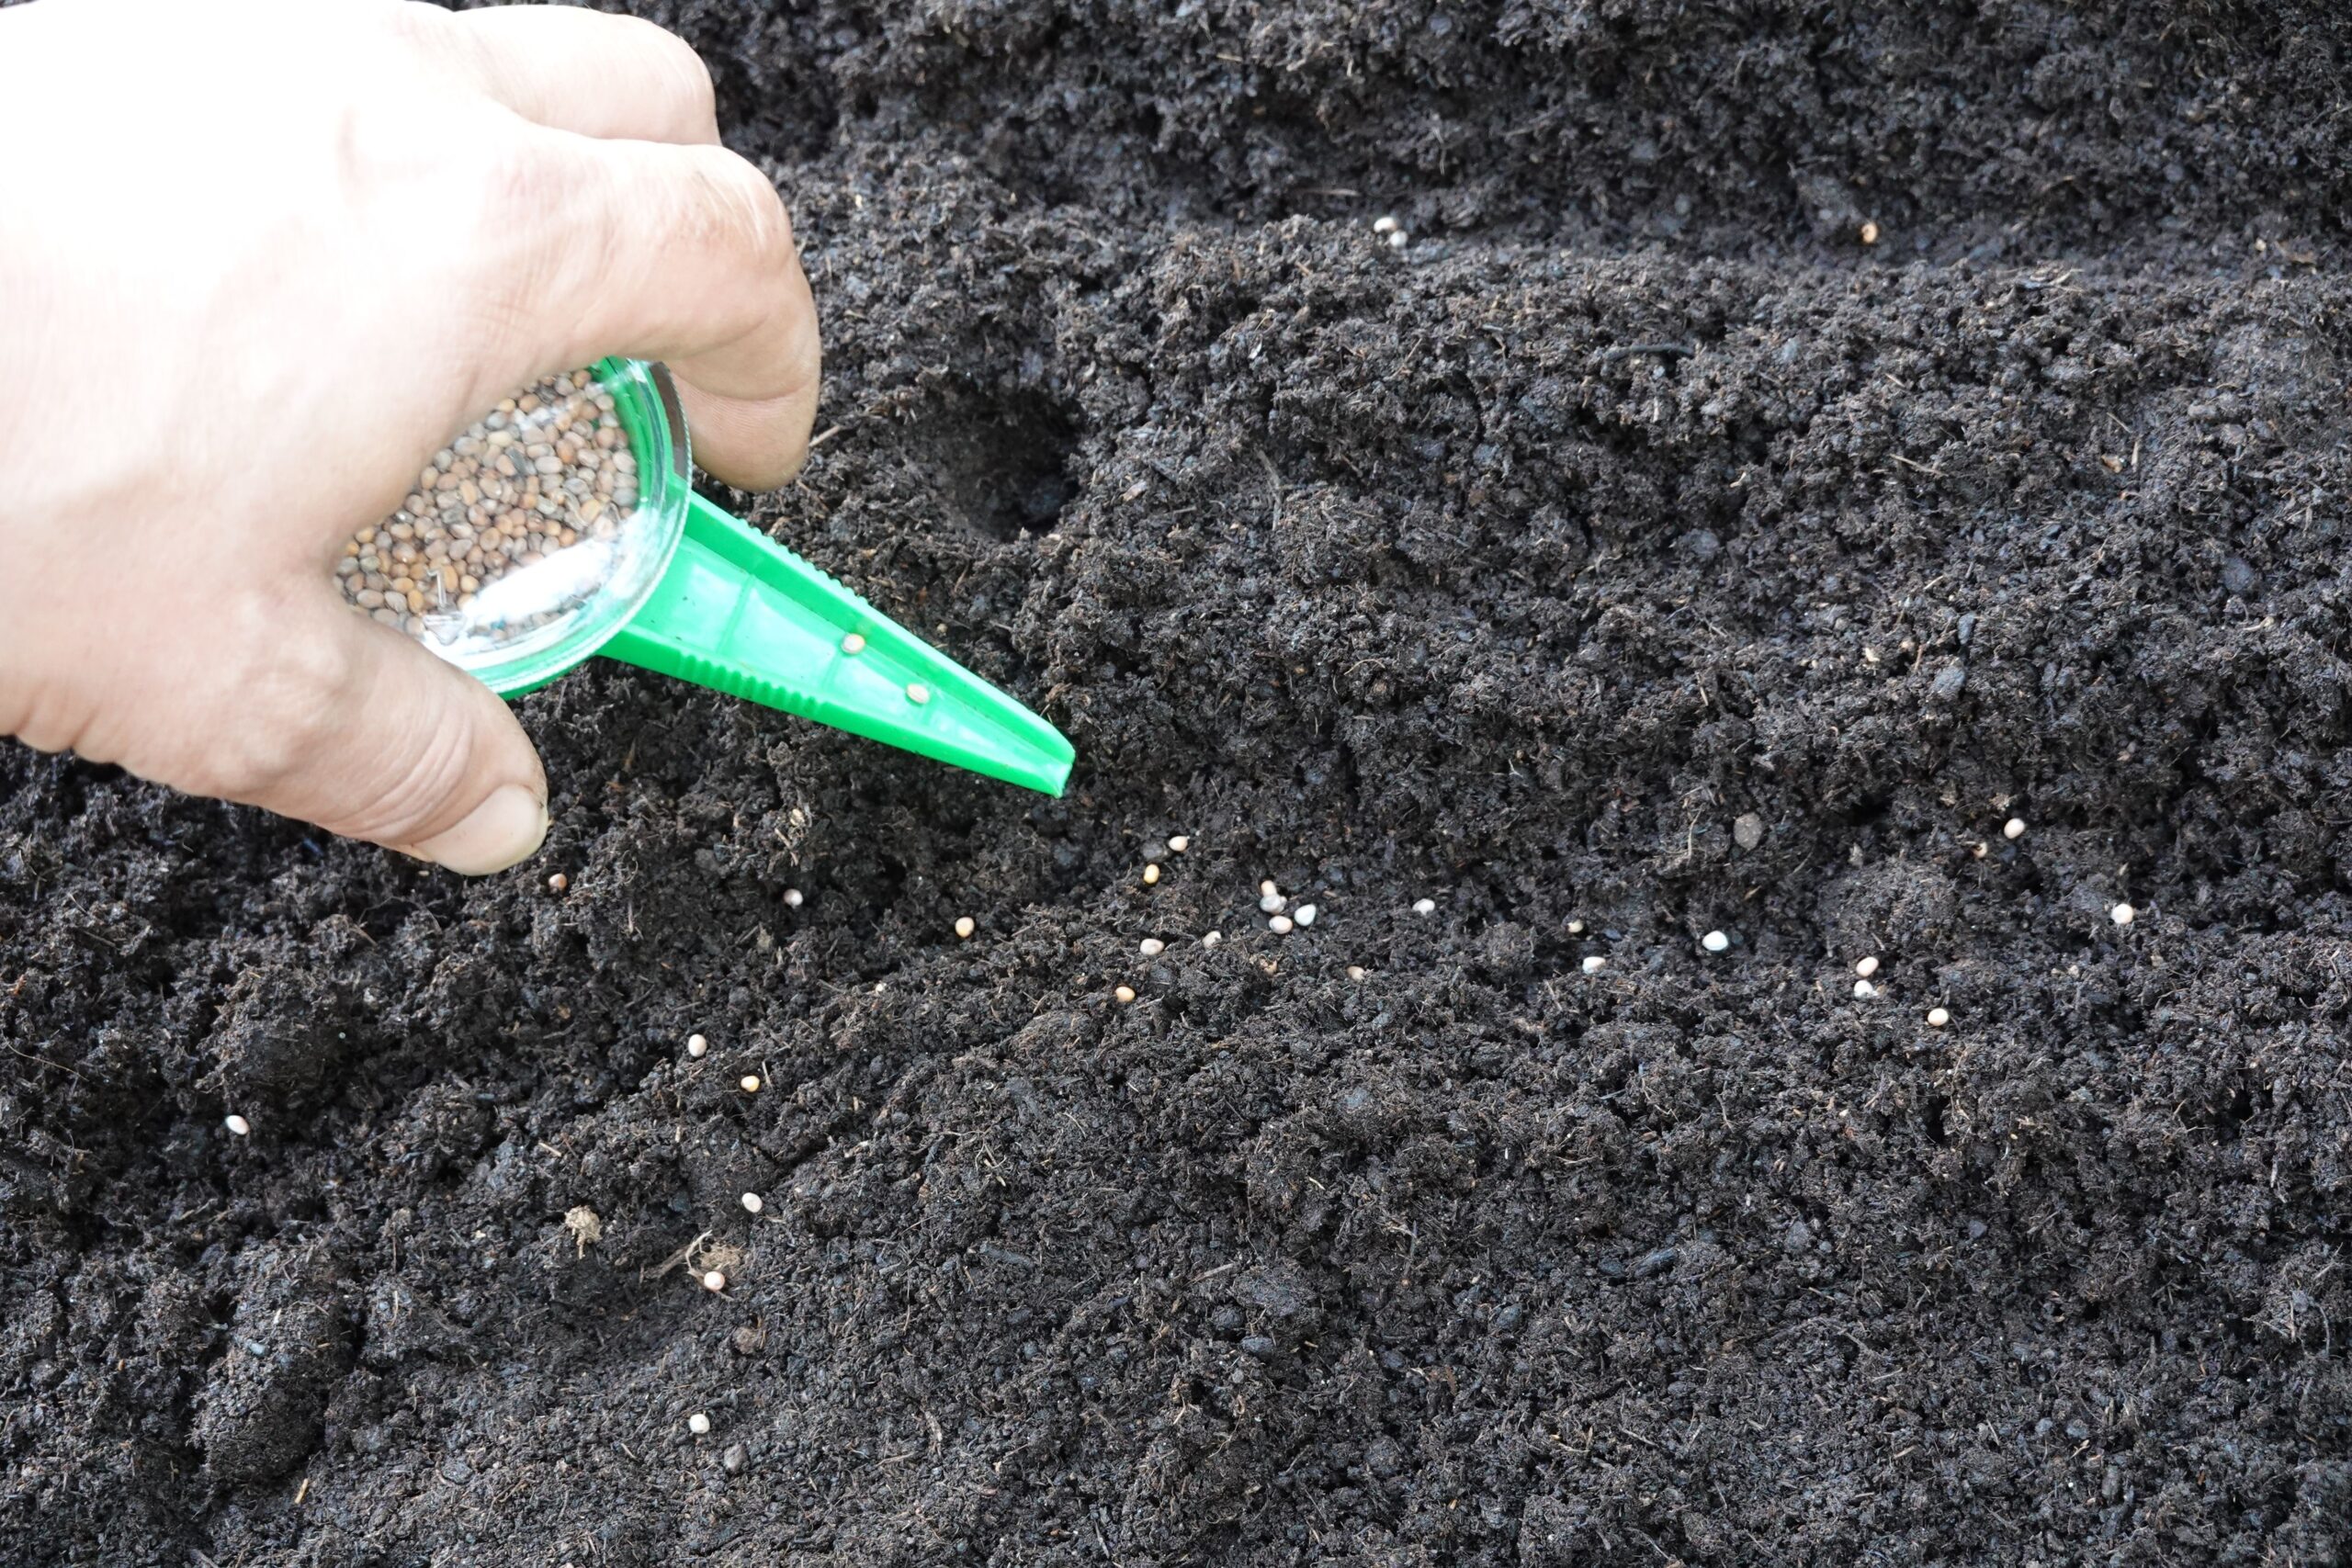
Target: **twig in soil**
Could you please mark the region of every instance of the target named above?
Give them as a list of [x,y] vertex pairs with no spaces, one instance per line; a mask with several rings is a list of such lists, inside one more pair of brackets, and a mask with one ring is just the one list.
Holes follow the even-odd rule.
[[11,1044],[8,1048],[12,1054],[21,1058],[61,1072],[78,1082],[82,1081],[81,1075],[71,1068],[24,1051]]
[[1600,356],[1603,363],[1611,363],[1626,358],[1644,355],[1690,357],[1695,356],[1696,345],[1669,342],[1660,342],[1621,345],[1605,350]]
[[[651,1278],[662,1277],[684,1262],[696,1252],[712,1233],[705,1231],[670,1257],[651,1271]],[[640,1271],[640,1281],[649,1276]]]

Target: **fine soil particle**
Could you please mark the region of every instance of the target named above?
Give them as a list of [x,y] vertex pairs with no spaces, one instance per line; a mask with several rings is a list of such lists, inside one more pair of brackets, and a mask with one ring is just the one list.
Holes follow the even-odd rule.
[[[713,62],[727,130],[789,194],[828,328],[825,440],[794,488],[734,505],[1052,717],[1080,748],[1071,795],[1050,803],[617,666],[584,669],[520,705],[555,783],[555,832],[532,867],[477,884],[74,762],[0,752],[0,1562],[113,1564],[2335,1562],[2352,1551],[2352,870],[2346,259],[2352,24],[2334,4],[1730,5],[1688,0],[1057,7],[1038,0],[785,8],[686,0],[649,6]],[[1278,938],[1254,906],[1264,877],[1321,918]]]

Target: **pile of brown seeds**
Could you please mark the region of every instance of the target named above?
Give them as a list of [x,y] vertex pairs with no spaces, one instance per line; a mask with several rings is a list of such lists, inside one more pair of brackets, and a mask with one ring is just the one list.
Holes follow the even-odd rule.
[[[435,453],[400,510],[346,542],[335,573],[346,599],[361,612],[419,638],[505,640],[545,624],[576,605],[608,571],[619,531],[639,503],[638,461],[616,412],[616,400],[587,370],[553,377],[505,401]],[[604,571],[571,572],[543,598],[477,611],[477,599],[489,586],[563,551],[594,548],[607,558]]]

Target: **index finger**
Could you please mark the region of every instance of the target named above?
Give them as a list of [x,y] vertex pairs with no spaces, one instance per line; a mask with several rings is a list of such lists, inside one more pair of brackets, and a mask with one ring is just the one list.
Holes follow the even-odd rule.
[[668,362],[683,382],[698,458],[710,472],[743,489],[769,489],[795,472],[805,455],[818,393],[820,361],[816,311],[784,204],[773,184],[743,159],[719,147],[594,140],[551,131],[528,132],[535,177],[529,182],[529,253],[513,277],[523,292],[512,301],[519,333],[514,380],[614,353]]
[[675,143],[716,143],[719,141],[711,76],[700,56],[679,37],[660,26],[633,17],[571,6],[538,5],[505,6],[454,13],[417,0],[412,20],[427,47],[495,101],[538,125],[599,139],[633,139]]

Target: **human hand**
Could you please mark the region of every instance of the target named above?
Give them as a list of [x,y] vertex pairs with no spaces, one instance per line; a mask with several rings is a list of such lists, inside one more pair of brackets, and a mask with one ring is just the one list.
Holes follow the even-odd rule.
[[783,205],[767,178],[718,143],[709,76],[686,44],[652,25],[583,9],[529,6],[458,14],[406,0],[38,0],[0,13],[0,731],[197,793],[257,805],[474,874],[503,869],[536,852],[547,830],[547,782],[532,745],[503,703],[478,682],[345,606],[330,574],[341,541],[393,511],[434,449],[515,388],[614,354],[671,364],[704,467],[742,489],[781,484],[804,459],[818,387],[817,322]]

